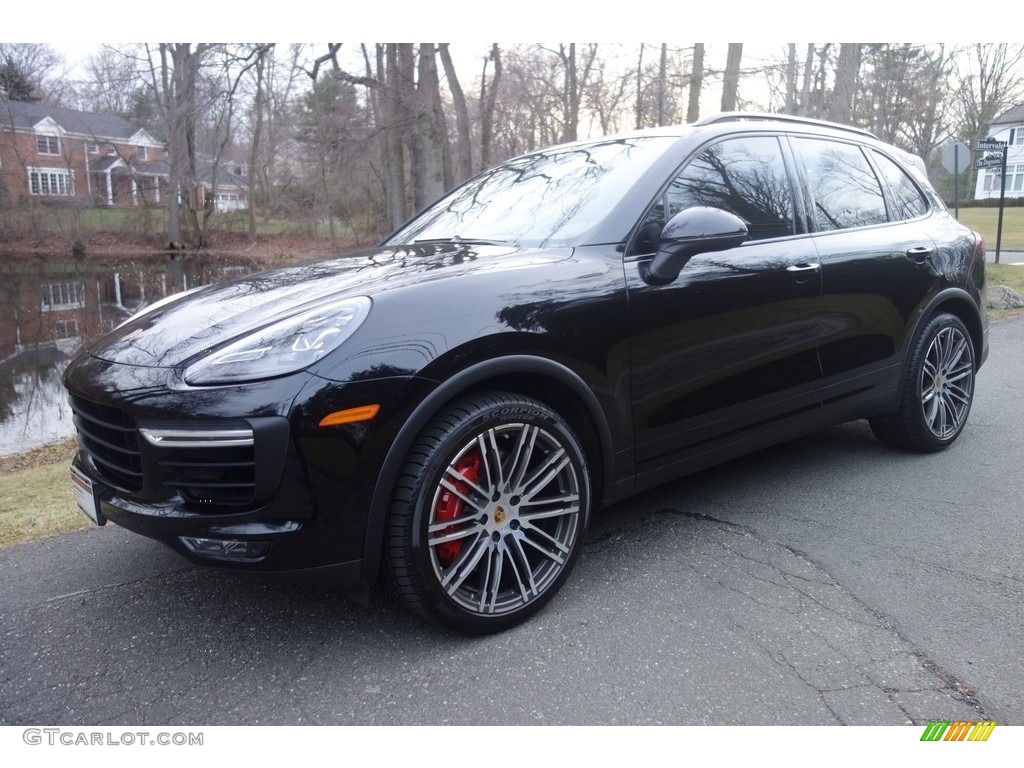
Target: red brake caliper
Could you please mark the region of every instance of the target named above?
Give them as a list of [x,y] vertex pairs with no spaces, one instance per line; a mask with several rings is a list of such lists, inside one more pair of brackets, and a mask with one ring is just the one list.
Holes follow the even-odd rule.
[[[435,512],[435,522],[443,522],[461,517],[465,502],[449,490],[444,489],[438,500]],[[478,452],[474,451],[461,457],[455,465],[456,472],[470,482],[477,483],[481,467],[481,459]],[[441,543],[436,548],[436,552],[441,565],[447,566],[458,556],[461,551],[463,543],[462,539]],[[460,493],[467,494],[469,489],[466,484],[457,481],[452,484]],[[450,526],[444,533],[456,531],[456,526]]]

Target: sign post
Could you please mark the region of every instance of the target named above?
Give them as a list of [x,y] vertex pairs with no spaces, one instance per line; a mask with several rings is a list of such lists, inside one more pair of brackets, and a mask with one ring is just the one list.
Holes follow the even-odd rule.
[[946,146],[943,151],[942,162],[946,171],[954,175],[954,191],[955,215],[959,220],[959,175],[970,166],[970,151],[968,146],[962,142],[955,142],[954,144]]
[[1000,178],[1000,191],[995,258],[996,265],[1000,262],[1000,253],[1005,201],[1007,142],[993,139],[987,139],[977,142],[975,150],[986,153],[975,162],[975,169],[994,168],[998,166]]

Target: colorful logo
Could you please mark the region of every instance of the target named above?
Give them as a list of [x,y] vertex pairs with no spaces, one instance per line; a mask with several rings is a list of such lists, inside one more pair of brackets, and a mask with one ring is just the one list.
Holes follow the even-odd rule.
[[921,737],[920,741],[987,741],[997,724],[996,721],[980,721],[976,723],[972,721],[930,721]]

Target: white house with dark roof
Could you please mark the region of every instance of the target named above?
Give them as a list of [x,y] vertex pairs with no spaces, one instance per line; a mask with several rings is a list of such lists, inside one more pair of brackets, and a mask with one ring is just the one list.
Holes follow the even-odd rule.
[[[1001,114],[989,125],[989,138],[1007,142],[1006,184],[1005,191],[1006,197],[1024,197],[1024,104],[1012,107]],[[978,169],[975,194],[975,199],[999,199],[1001,184],[1000,168]],[[977,157],[983,156],[979,152]]]

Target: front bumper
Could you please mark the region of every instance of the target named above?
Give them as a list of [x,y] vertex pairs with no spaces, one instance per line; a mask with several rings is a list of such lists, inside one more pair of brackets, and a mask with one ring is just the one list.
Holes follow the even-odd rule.
[[[69,367],[64,381],[70,393],[81,448],[73,465],[95,483],[99,514],[117,525],[162,542],[195,562],[236,570],[302,575],[347,589],[367,586],[377,575],[365,572],[369,512],[380,465],[410,407],[430,384],[409,376],[342,383],[304,373],[249,385],[198,389],[175,384],[172,373],[143,370],[89,359]],[[326,413],[372,402],[381,405],[373,421],[324,427],[318,425]]]

